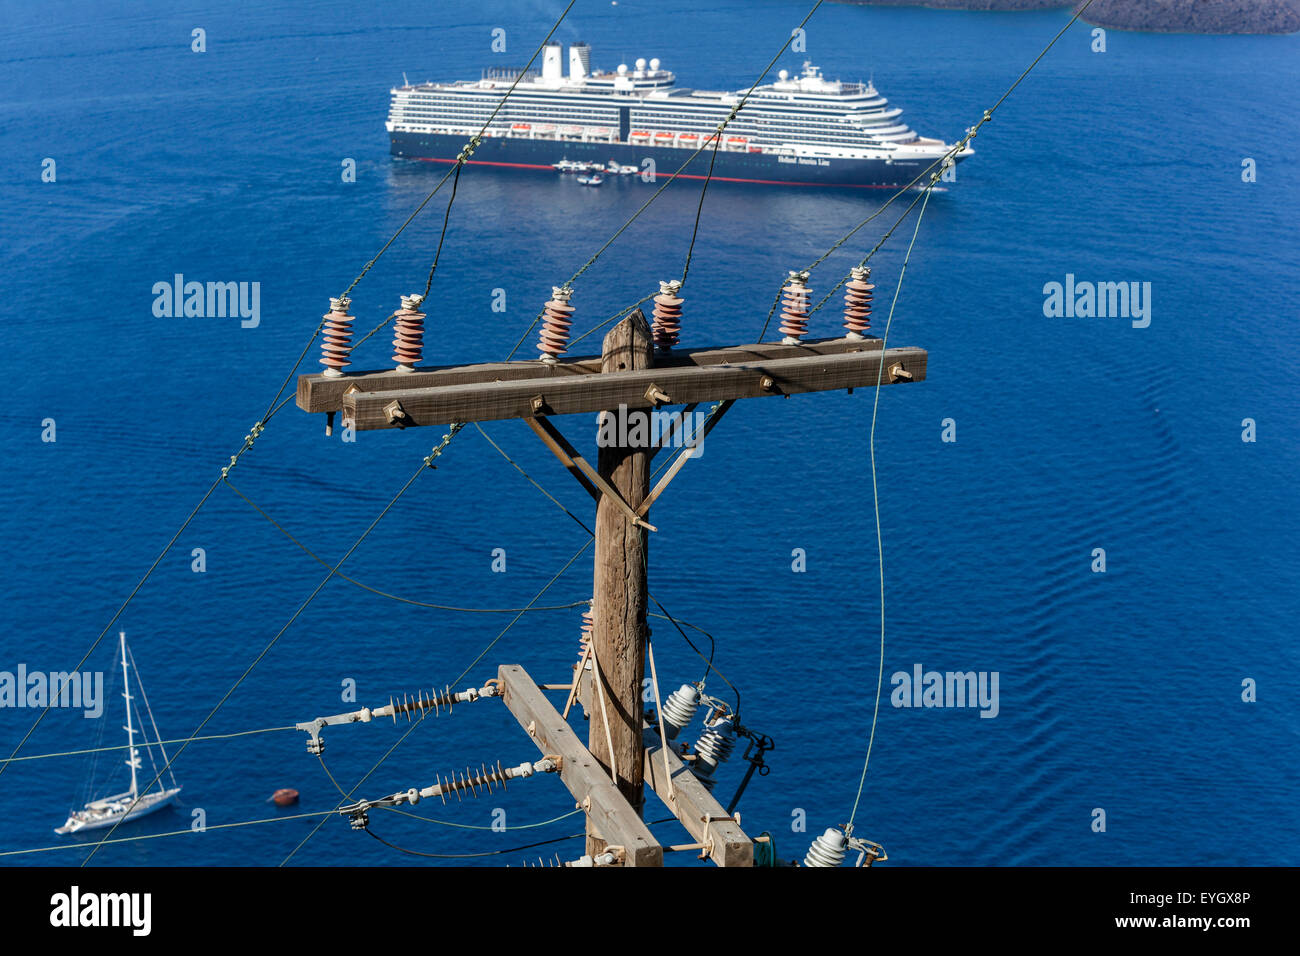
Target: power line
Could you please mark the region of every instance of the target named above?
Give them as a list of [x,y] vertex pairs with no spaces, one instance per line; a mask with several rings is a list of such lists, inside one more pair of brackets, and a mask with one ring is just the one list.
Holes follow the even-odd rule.
[[[850,833],[862,792],[876,732],[883,679],[885,632],[885,595],[883,561],[883,538],[881,530],[879,500],[875,451],[875,440],[877,417],[884,364],[882,361],[876,385],[869,442],[872,476],[872,484],[878,553],[880,612],[880,651],[878,677],[870,734],[859,787],[847,825]],[[918,215],[913,236],[907,250],[895,289],[882,338],[882,350],[886,343],[908,263],[918,234],[931,191],[928,187],[923,194],[927,197]]]
[[[672,616],[658,599],[647,591],[647,596],[660,608],[661,614],[652,616],[667,620],[672,623],[687,644],[706,664],[706,676],[710,671],[714,673],[735,693],[737,702],[736,713],[740,708],[740,692],[724,674],[714,666],[713,662],[716,643],[712,635],[698,626]],[[559,501],[534,479],[480,428],[480,432],[489,442],[515,469],[576,523],[589,535],[594,536],[594,532],[585,522]],[[682,630],[682,624],[705,635],[710,641],[710,652],[707,658]],[[707,426],[708,422],[721,407],[721,403],[716,403],[710,410],[701,427]],[[666,461],[654,475],[656,478],[672,465]],[[643,530],[643,550],[646,545]]]
[[[76,673],[93,653],[172,547],[181,534],[185,531],[215,490],[218,484],[237,463],[239,458],[248,450],[269,421],[293,396],[275,404],[312,347],[324,326],[323,317],[315,329],[268,406],[268,410],[255,424],[238,452],[232,456],[221,477],[212,484],[137,584],[80,661],[69,673]],[[349,285],[343,295],[347,296],[440,189],[447,178],[454,172],[458,183],[460,168],[464,160],[459,158],[455,166],[443,177]],[[492,112],[476,137],[470,141],[475,145],[515,89],[519,81],[530,67],[572,7],[575,0],[570,1],[543,41]],[[0,776],[49,711],[47,706],[20,740],[7,760],[0,764]],[[456,182],[445,214],[442,234],[429,276],[430,285],[440,254],[452,203],[455,198]],[[355,344],[359,345],[377,332],[394,317],[391,313],[382,323]]]
[[102,840],[94,843],[90,842],[56,845],[16,850],[0,851],[0,857],[14,856],[63,850],[71,850],[89,847],[97,848],[105,844],[119,844],[217,830],[239,828],[259,824],[307,818],[330,814],[333,811],[316,811],[233,823],[205,825],[202,829],[188,829]]
[[[986,110],[974,126],[967,130],[966,134],[943,154],[922,171],[909,183],[898,190],[881,208],[858,224],[811,264],[805,271],[810,271],[823,262],[863,227],[882,213],[901,195],[910,189],[938,167],[946,166],[975,137],[984,124],[990,122],[994,113],[1045,56],[1056,43],[1091,5],[1094,0],[1088,0],[1078,8],[1070,19],[990,108]],[[915,199],[885,235],[858,265],[863,267],[917,204]],[[782,296],[779,289],[759,336],[760,343],[769,326]],[[842,278],[809,314],[819,310],[844,283],[847,279]],[[926,195],[934,185],[933,180],[923,191]]]
[[[207,715],[190,737],[196,736],[257,665],[312,602],[338,570],[425,470],[433,468],[433,462],[464,425],[459,423],[454,423],[442,440],[424,460],[421,466],[405,483],[300,606]],[[160,778],[162,772],[166,772],[190,744],[187,739],[148,786],[144,788],[127,810],[127,814]],[[126,818],[125,814],[113,826],[100,842],[101,846]],[[98,846],[87,855],[81,865],[85,866],[97,851]]]
[[439,239],[434,258],[429,271],[424,291],[422,295],[422,300],[427,299],[440,258],[445,240],[451,210],[456,198],[459,178],[465,160],[458,157],[455,167],[455,172],[452,184],[452,191],[444,215]]
[[360,281],[378,261],[392,244],[420,213],[453,173],[459,174],[459,168],[481,141],[482,136],[533,64],[571,9],[576,0],[570,0],[541,43],[534,52],[523,69],[518,74],[480,129],[465,145],[453,169],[449,169],[425,198],[408,217],[347,287],[341,297],[347,297]]
[[[880,644],[878,678],[870,734],[859,785],[845,832],[850,834],[864,787],[877,726],[883,679],[885,632],[885,596],[883,562],[883,537],[881,527],[875,449],[876,426],[884,363],[881,362],[874,395],[872,420],[869,442],[875,522],[878,552],[880,613]],[[923,193],[924,199],[901,267],[882,338],[882,350],[886,345],[891,324],[907,267],[931,193],[939,179],[935,174]],[[992,114],[1091,4],[1093,0],[1088,0],[1075,13],[1003,95],[992,108],[986,111],[982,120],[967,133],[966,142],[975,135],[980,125],[990,120]]]
[[[194,742],[229,739],[261,734],[297,730],[295,726],[288,726],[264,728],[230,733],[199,736],[152,742],[137,743],[134,749],[147,749],[157,746],[170,745],[189,741]],[[31,761],[43,759],[101,753],[129,749],[131,745],[126,744],[101,747],[7,758],[0,763]]]
[[[599,258],[679,176],[707,147],[707,140],[691,154],[669,177],[561,287],[570,288]],[[793,31],[776,55],[739,102],[730,111],[728,115],[716,128],[714,153],[724,131],[789,44],[793,36]],[[539,313],[510,351],[507,361],[511,359],[542,318],[545,310]],[[818,0],[800,24],[800,28],[821,5],[824,0]],[[687,268],[689,268],[690,254],[688,250]],[[698,230],[698,209],[695,229]],[[703,197],[702,190],[700,204],[702,209]],[[693,251],[694,239],[693,232],[691,245]]]
[[[431,609],[470,613],[517,613],[524,610],[531,611],[543,611],[566,610],[587,604],[586,600],[557,605],[538,606],[524,609],[518,608],[483,608],[455,606],[420,601],[387,592],[364,583],[339,572],[336,577],[361,589],[396,602]],[[329,567],[329,563],[314,551],[294,536],[260,506],[235,486],[227,480],[227,486],[263,517],[285,537],[310,557],[325,567]]]
[[[548,820],[535,823],[511,826],[501,825],[474,825],[441,820],[402,810],[397,807],[379,807],[425,822],[463,829],[476,830],[489,830],[500,832],[513,830],[534,829],[554,823],[572,816],[582,811],[577,809]],[[317,753],[318,761],[331,783],[346,801],[352,799],[352,794],[344,790],[323,760],[323,754]]]
[[[542,846],[566,841],[586,836],[586,831],[506,849],[467,854],[438,854],[408,849],[392,843],[379,836],[367,827],[363,830],[377,840],[392,849],[411,855],[439,859],[464,859],[479,858],[517,852]],[[675,818],[665,818],[646,824],[652,826],[667,822],[675,822]]]
[[751,86],[739,103],[732,110],[728,118],[716,131],[708,171],[701,190],[691,237],[684,264],[680,287],[684,287],[689,271],[699,227],[704,200],[711,180],[724,128],[746,103],[753,92],[771,70],[791,42],[796,32],[800,31],[822,4],[823,0],[816,0],[816,2],[796,28],[788,37],[762,73]]
[[548,820],[527,824],[493,826],[475,825],[440,820],[403,810],[397,807],[385,807],[390,811],[425,822],[443,825],[455,828],[478,830],[491,830],[495,832],[505,832],[528,829],[534,829],[549,825],[571,817],[584,811],[580,809],[574,810]]
[[[441,252],[451,208],[455,198],[460,169],[463,164],[481,140],[481,136],[493,120],[513,91],[522,77],[531,66],[572,7],[576,0],[571,0],[556,21],[523,70],[516,77],[510,88],[497,104],[480,130],[479,134],[472,138],[458,157],[453,170],[448,171],[449,176],[454,171],[456,179],[453,183],[452,195],[449,200],[444,219],[442,231],[437,251],[435,255],[433,264],[430,270],[426,294],[431,283]],[[235,684],[227,693],[198,728],[200,730],[222,705],[262,658],[271,648],[288,627],[293,623],[306,607],[311,602],[351,553],[364,539],[378,522],[383,517],[396,501],[410,486],[423,470],[423,468],[414,474],[410,480],[403,487],[394,498],[349,550],[340,561],[330,572],[289,621],[264,649]],[[125,607],[134,596],[175,541],[188,525],[198,511],[215,490],[220,480],[225,479],[228,474],[229,468],[235,465],[239,456],[251,446],[253,441],[259,434],[265,423],[264,420],[257,423],[250,435],[246,437],[244,446],[237,455],[232,457],[230,466],[223,470],[221,478],[210,487],[182,527],[173,537],[164,550],[159,556],[141,581],[107,627],[100,636],[87,654],[73,671],[77,670],[99,643]],[[396,239],[419,214],[440,188],[448,176],[445,175],[442,179],[403,223],[378,252],[365,266],[344,292],[343,297],[347,296],[355,287]],[[272,401],[272,406],[280,395],[305,357],[324,325],[324,319],[322,319],[297,361],[291,370]],[[432,467],[432,459],[441,453],[441,449],[445,447],[446,443],[456,434],[463,425],[457,422],[452,427],[448,435],[444,436],[443,442],[425,462],[426,467]],[[82,865],[85,865],[98,849],[98,845],[102,845],[122,821],[118,820],[106,836],[87,857]],[[188,745],[188,741],[180,747],[175,757],[168,761],[164,767],[164,772],[170,767],[172,763]],[[31,729],[19,744],[19,749],[35,728],[36,724]],[[37,719],[37,724],[48,711],[48,706]],[[7,764],[0,766],[0,774],[5,768]],[[267,418],[274,412],[268,412]],[[282,405],[273,409],[277,411]],[[11,756],[17,753],[16,749]],[[158,776],[153,782],[157,782]],[[140,801],[138,796],[136,802]]]
[[[365,782],[409,736],[427,717],[429,711],[423,711],[420,715],[367,772],[344,800],[350,799]],[[505,635],[523,616],[522,610],[480,653],[451,684],[458,684]],[[593,543],[593,539],[587,541],[542,588],[528,605],[530,609],[568,569]],[[325,821],[321,820],[317,825],[281,862],[278,866],[285,866],[289,861],[322,827]],[[342,800],[335,809],[343,807]]]

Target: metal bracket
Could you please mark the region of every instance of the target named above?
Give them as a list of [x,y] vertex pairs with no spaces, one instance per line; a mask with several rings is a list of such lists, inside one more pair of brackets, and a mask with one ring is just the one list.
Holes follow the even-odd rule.
[[384,406],[384,411],[390,424],[394,424],[404,428],[410,422],[406,412],[399,401],[396,399]]
[[854,865],[856,868],[871,867],[874,863],[887,861],[888,857],[881,845],[873,841],[857,838],[849,837],[847,841],[848,848],[859,852],[859,856]]
[[650,402],[656,407],[667,404],[671,404],[671,400],[668,394],[661,389],[658,385],[651,383],[645,390],[643,394],[646,400]]
[[901,362],[896,362],[888,368],[889,380],[892,384],[901,381],[909,381],[913,380],[913,374],[905,368]]

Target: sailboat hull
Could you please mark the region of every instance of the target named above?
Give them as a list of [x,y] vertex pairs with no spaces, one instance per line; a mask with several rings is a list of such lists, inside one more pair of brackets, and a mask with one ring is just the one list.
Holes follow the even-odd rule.
[[182,788],[177,787],[143,795],[136,803],[128,794],[118,798],[94,801],[81,810],[73,811],[63,826],[55,829],[56,834],[64,835],[114,826],[120,822],[127,822],[148,815],[173,803]]

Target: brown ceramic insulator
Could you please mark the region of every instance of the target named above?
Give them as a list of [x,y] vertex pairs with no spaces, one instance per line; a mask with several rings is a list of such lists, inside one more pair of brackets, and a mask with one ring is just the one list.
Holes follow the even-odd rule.
[[869,281],[870,269],[854,267],[851,271],[851,277],[845,285],[844,327],[851,333],[861,334],[870,328],[870,319],[874,286]]
[[402,306],[395,314],[393,346],[394,350],[393,359],[400,368],[411,368],[422,359],[422,351],[425,314],[417,310],[422,300],[419,296],[402,296]]
[[575,310],[568,302],[573,290],[553,286],[553,296],[545,305],[543,312],[543,319],[538,346],[543,358],[552,359],[566,351],[572,322],[572,316]]
[[681,285],[680,281],[674,280],[667,282],[660,282],[660,293],[654,297],[654,304],[651,330],[655,346],[662,350],[669,350],[678,344],[681,321],[683,299],[678,295]]
[[806,274],[792,273],[783,291],[780,331],[784,337],[798,341],[806,333],[809,311],[809,299],[811,292],[805,284]]
[[343,298],[331,298],[331,310],[323,316],[324,322],[322,333],[322,357],[319,362],[326,367],[328,373],[340,373],[342,369],[350,364],[350,356],[352,345],[352,324],[355,318],[347,312],[351,301],[344,296]]
[[579,657],[580,661],[586,655],[591,643],[594,626],[594,614],[590,609],[583,612],[582,616],[583,622],[581,629],[581,634],[579,652]]

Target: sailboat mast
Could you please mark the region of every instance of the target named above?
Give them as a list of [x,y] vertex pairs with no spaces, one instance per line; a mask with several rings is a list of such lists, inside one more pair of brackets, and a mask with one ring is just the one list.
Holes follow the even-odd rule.
[[136,771],[137,761],[137,755],[134,746],[134,735],[132,719],[131,697],[129,691],[129,681],[127,665],[127,655],[124,631],[120,631],[121,660],[124,682],[123,694],[125,701],[127,722],[125,728],[128,734],[128,758],[127,762],[131,772],[131,779],[130,794],[133,800],[138,796],[138,788]]

